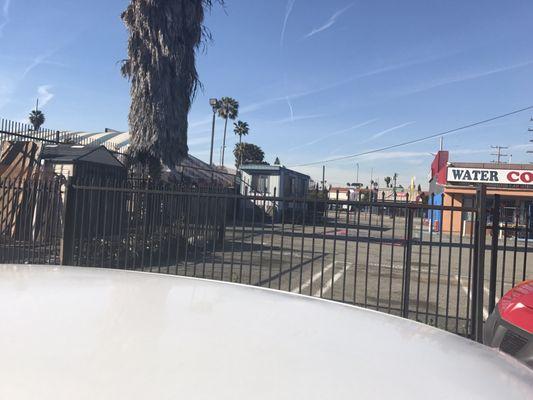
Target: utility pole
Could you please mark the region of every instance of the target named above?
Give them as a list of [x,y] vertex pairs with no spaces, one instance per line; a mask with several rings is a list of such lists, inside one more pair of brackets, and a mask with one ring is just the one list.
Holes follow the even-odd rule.
[[491,146],[491,148],[496,149],[496,153],[492,153],[490,154],[497,157],[496,161],[493,160],[493,164],[495,162],[499,164],[501,163],[501,158],[503,157],[505,157],[509,156],[506,154],[502,154],[501,150],[508,149],[508,147],[502,146]]
[[324,192],[325,188],[325,165],[323,165],[322,170],[322,189]]
[[[528,130],[528,131],[533,133],[533,128],[529,127]],[[529,151],[526,152],[528,153],[533,153],[533,150],[529,150]],[[530,122],[533,122],[533,118],[530,118]],[[531,143],[533,143],[533,140],[530,140]]]
[[213,149],[214,145],[215,125],[216,113],[218,105],[218,100],[215,98],[213,98],[209,100],[209,104],[211,105],[213,113],[212,120],[211,144],[210,149],[210,166],[213,167]]
[[359,163],[356,163],[356,183],[359,184]]

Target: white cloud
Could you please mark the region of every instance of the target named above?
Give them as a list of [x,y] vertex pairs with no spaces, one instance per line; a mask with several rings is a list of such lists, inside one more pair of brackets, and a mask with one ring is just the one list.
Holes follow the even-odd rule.
[[307,115],[292,115],[286,118],[284,118],[276,120],[265,121],[265,122],[275,124],[282,124],[295,122],[304,120],[320,118],[325,116],[327,114],[311,114]]
[[336,136],[346,133],[373,123],[377,121],[377,119],[371,119],[346,128],[329,133],[304,144],[289,149],[289,151],[312,145],[330,138]]
[[211,115],[204,117],[204,118],[200,120],[194,121],[189,122],[189,128],[196,128],[205,125],[210,124],[212,121],[212,113],[209,114]]
[[40,65],[46,62],[47,58],[54,54],[50,52],[45,54],[36,56],[31,62],[24,70],[22,74],[22,79],[23,79],[34,69]]
[[52,87],[51,85],[43,85],[38,87],[37,91],[37,95],[39,100],[39,106],[42,107],[46,106],[54,97],[55,95],[49,91],[53,88]]
[[309,38],[332,27],[337,21],[340,16],[341,16],[352,7],[356,3],[352,3],[347,6],[335,12],[323,25],[319,27],[314,29],[306,35],[305,34],[305,38]]
[[[307,97],[343,86],[362,78],[365,78],[421,64],[441,59],[443,57],[432,57],[434,58],[429,58],[403,62],[382,67],[367,71],[339,81],[330,84],[283,96],[274,97],[272,98],[259,101],[240,108],[239,113],[243,114],[260,110],[271,105],[287,101],[287,97],[291,100]],[[211,118],[207,117],[204,119],[193,123],[189,126],[193,127],[209,123],[210,119]]]
[[468,74],[465,74],[450,78],[446,78],[427,83],[427,84],[417,86],[402,93],[399,95],[408,95],[422,92],[430,90],[435,88],[476,79],[492,75],[517,69],[528,66],[533,65],[533,60],[515,64],[492,69]]
[[286,97],[287,104],[289,108],[291,121],[295,120],[294,119],[294,113],[292,104],[289,96]]
[[280,37],[280,47],[283,47],[285,36],[286,29],[287,25],[290,15],[292,12],[296,0],[288,0],[286,8],[286,10],[284,18]]
[[369,140],[373,140],[383,136],[384,135],[388,133],[402,128],[406,126],[411,125],[415,123],[415,121],[411,121],[386,129],[381,131],[373,135]]
[[0,74],[0,109],[1,109],[6,105],[11,102],[11,97],[13,93],[14,87],[13,83],[13,79],[11,79],[7,76],[1,76]]
[[4,36],[3,35],[3,30],[5,27],[9,22],[9,12],[11,0],[4,0],[3,6],[2,9],[2,14],[0,20],[0,37]]
[[194,146],[203,144],[208,143],[210,142],[211,138],[210,136],[202,136],[204,137],[199,137],[193,138],[188,140],[188,145],[190,146]]

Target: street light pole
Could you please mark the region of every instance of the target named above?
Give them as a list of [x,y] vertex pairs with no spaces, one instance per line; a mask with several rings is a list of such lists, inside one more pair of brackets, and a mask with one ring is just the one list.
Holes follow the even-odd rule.
[[213,112],[212,123],[212,133],[211,137],[210,156],[210,165],[212,168],[213,164],[213,156],[214,142],[215,126],[216,112],[218,101],[216,98],[212,98],[208,101],[212,107]]

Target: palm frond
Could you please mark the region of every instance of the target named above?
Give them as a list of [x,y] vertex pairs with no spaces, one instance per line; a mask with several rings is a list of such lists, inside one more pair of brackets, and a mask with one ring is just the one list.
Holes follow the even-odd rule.
[[32,111],[31,111],[28,118],[31,125],[33,125],[34,129],[35,130],[39,130],[46,120],[44,114],[39,110],[34,110]]
[[240,137],[244,136],[249,134],[249,127],[248,123],[238,120],[235,124],[234,122],[234,133]]
[[229,119],[233,120],[238,117],[239,105],[238,101],[230,97],[222,97],[219,101],[217,113],[218,112],[219,117],[225,119]]

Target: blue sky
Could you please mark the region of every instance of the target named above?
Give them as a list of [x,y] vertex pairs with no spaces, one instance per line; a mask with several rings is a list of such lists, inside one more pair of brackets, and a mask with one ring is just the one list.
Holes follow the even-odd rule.
[[[278,156],[284,165],[291,166],[348,155],[432,134],[533,104],[533,48],[531,44],[531,22],[533,18],[533,3],[529,0],[446,0],[382,0],[370,1],[330,0],[227,0],[226,8],[215,7],[206,20],[215,40],[198,56],[198,69],[205,89],[197,95],[190,117],[189,145],[192,154],[207,160],[210,136],[210,97],[232,96],[241,103],[241,118],[250,124],[251,133],[247,140],[262,146],[270,163]],[[125,58],[127,34],[119,16],[127,4],[127,0],[0,0],[0,116],[23,121],[38,96],[47,117],[46,127],[97,132],[107,128],[126,130],[129,101],[129,84],[120,74],[119,61]],[[413,175],[424,187],[434,151],[438,148],[438,139],[385,152],[327,164],[327,179],[332,185],[355,181],[355,163],[360,165],[360,181],[369,182],[371,173],[380,178],[397,172],[405,185]],[[527,130],[531,114],[527,112],[445,137],[444,144],[455,161],[491,161],[490,145],[508,146],[515,162],[531,161],[526,145],[532,136]],[[320,179],[321,165],[295,168]],[[218,121],[216,149],[220,147],[222,123]],[[228,153],[236,140],[230,131]]]

